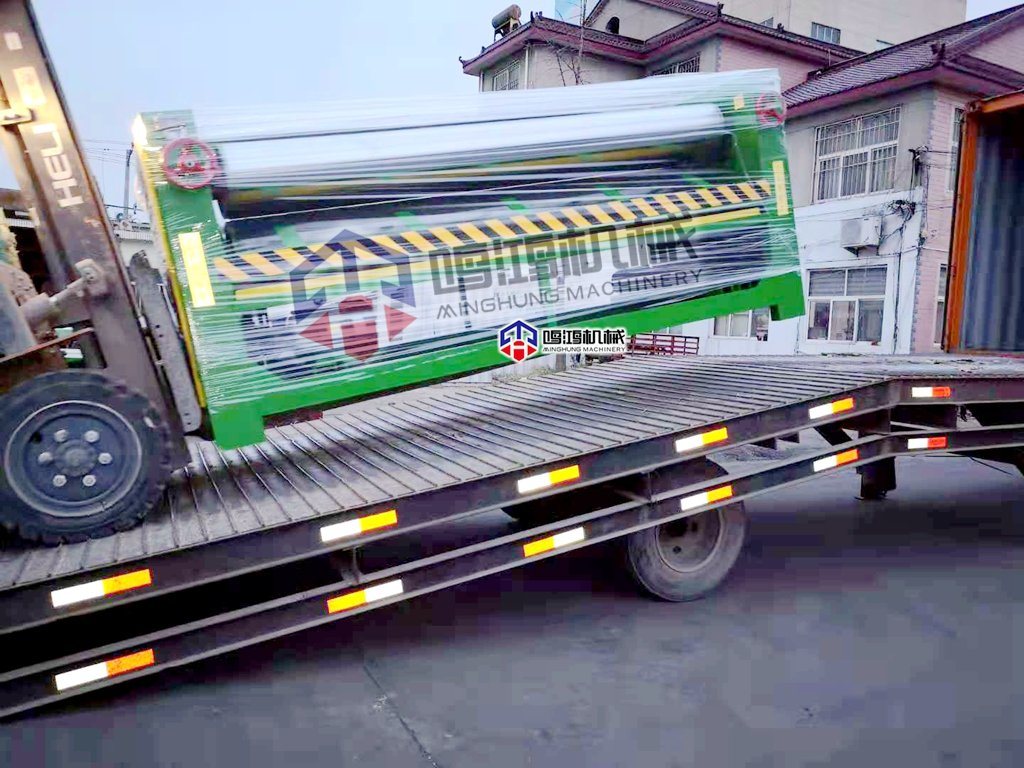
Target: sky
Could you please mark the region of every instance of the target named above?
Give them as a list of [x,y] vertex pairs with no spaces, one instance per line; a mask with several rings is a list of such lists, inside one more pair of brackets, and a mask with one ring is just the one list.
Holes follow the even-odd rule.
[[[505,5],[505,0],[376,0],[290,0],[179,0],[157,3],[132,0],[35,0],[34,7],[80,138],[107,204],[121,204],[125,154],[130,145],[129,126],[137,112],[215,106],[252,106],[252,119],[258,122],[262,105],[296,104],[385,96],[466,94],[477,89],[476,79],[462,74],[458,56],[470,58],[493,39],[490,18]],[[1011,0],[968,0],[968,19],[1016,4]],[[520,1],[525,16],[533,9],[554,17],[555,0]],[[0,186],[15,186],[5,160],[0,162]]]

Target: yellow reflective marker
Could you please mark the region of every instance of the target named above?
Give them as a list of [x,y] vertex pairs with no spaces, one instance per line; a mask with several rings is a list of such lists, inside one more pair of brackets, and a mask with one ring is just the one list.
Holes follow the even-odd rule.
[[578,465],[570,465],[555,470],[520,479],[517,483],[518,492],[522,494],[545,489],[555,485],[575,480],[580,477],[580,470]]
[[[188,282],[188,286],[193,307],[198,308],[213,306],[215,302],[209,271],[200,232],[186,232],[178,235],[178,242],[182,257]],[[245,274],[223,259],[223,262],[242,275],[242,279],[246,278]]]
[[370,531],[392,526],[399,522],[395,508],[387,511],[321,527],[320,532],[321,541],[325,543],[361,534]]
[[399,579],[345,594],[327,600],[327,613],[335,613],[349,610],[370,603],[398,595],[404,593],[403,581]]
[[729,498],[733,497],[733,489],[731,485],[727,485],[680,499],[680,507],[682,511],[687,511],[711,504]]
[[839,413],[851,410],[855,407],[855,403],[854,398],[850,397],[817,406],[809,408],[808,415],[811,420],[822,418]]
[[706,445],[727,441],[728,437],[728,431],[726,427],[717,429],[677,440],[675,444],[677,452],[681,453],[698,449]]
[[859,453],[857,449],[852,449],[844,452],[817,460],[813,462],[813,471],[818,472],[835,468],[839,466],[857,461],[859,458]]
[[787,188],[785,168],[784,161],[777,160],[772,163],[774,174],[774,183],[776,191],[776,195],[777,211],[780,216],[787,215],[790,210]]
[[523,549],[524,557],[531,557],[561,547],[580,542],[585,540],[585,531],[583,527],[579,527],[574,529],[569,530],[541,539],[533,541],[523,545]]
[[130,654],[54,675],[55,688],[59,691],[97,681],[153,665],[155,661],[154,649],[150,648]]
[[51,591],[50,596],[53,607],[58,608],[131,590],[152,584],[152,575],[150,569],[142,569],[110,577]]

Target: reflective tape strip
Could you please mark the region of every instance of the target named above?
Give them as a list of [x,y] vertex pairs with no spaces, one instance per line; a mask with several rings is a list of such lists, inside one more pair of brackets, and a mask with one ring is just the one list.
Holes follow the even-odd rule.
[[950,398],[952,393],[950,386],[939,386],[937,387],[912,387],[911,394],[913,398]]
[[531,557],[561,547],[581,542],[585,540],[585,531],[583,527],[579,527],[574,529],[569,530],[541,539],[523,545],[524,557]]
[[724,204],[708,189],[700,189],[695,192],[712,207],[719,207]]
[[141,651],[54,675],[54,683],[58,691],[64,690],[129,672],[155,664],[155,658],[153,648]]
[[618,214],[623,221],[628,222],[636,221],[637,216],[624,205],[617,201],[610,202],[610,207]]
[[680,499],[680,506],[681,510],[685,511],[697,508],[714,503],[718,501],[733,497],[733,489],[731,485],[727,485]]
[[780,160],[773,161],[774,180],[774,184],[776,191],[776,197],[777,213],[781,216],[788,215],[790,210],[787,192],[785,166],[784,162]]
[[717,187],[717,191],[723,195],[728,201],[734,204],[742,203],[742,199],[733,191],[733,189],[726,185]]
[[689,210],[700,210],[703,206],[699,203],[689,194],[685,192],[682,192],[675,195]]
[[660,216],[659,212],[650,205],[648,201],[644,200],[644,198],[634,198],[629,201],[638,208],[645,216],[652,217],[656,217]]
[[912,438],[908,439],[907,446],[908,450],[935,449],[944,449],[948,447],[948,439],[945,435],[938,437],[934,437]]
[[573,208],[566,208],[561,211],[564,216],[577,226],[583,228],[588,228],[592,226],[589,221],[584,218]]
[[817,460],[813,464],[813,471],[817,472],[835,468],[858,460],[859,454],[858,449],[852,449],[847,451]]
[[484,222],[485,225],[496,233],[499,237],[506,238],[512,238],[517,237],[516,233],[498,219],[492,219]]
[[[384,248],[390,252],[404,255],[406,252],[397,242],[387,235],[375,235],[368,238],[374,243]],[[316,250],[315,246],[311,246],[311,250]]]
[[103,597],[127,591],[146,586],[152,583],[152,577],[150,569],[141,569],[101,580],[97,580],[52,591],[50,594],[52,606],[56,608]]
[[[189,293],[193,307],[200,308],[213,306],[215,302],[206,256],[200,233],[196,232],[186,232],[178,235],[178,243],[188,282]],[[227,260],[217,259],[226,265],[246,279],[245,273],[232,266]]]
[[[681,209],[672,202],[669,197],[663,194],[657,194],[653,199],[667,211],[672,214],[676,214],[681,213]],[[693,203],[692,209],[699,209],[700,206],[698,205],[690,197],[690,202]]]
[[603,224],[616,224],[615,220],[603,210],[601,206],[595,205],[585,205],[585,210],[597,219],[597,221]]
[[491,243],[491,238],[489,237],[475,225],[471,223],[464,223],[457,226],[468,236],[478,243],[483,244]]
[[678,439],[675,444],[676,450],[680,453],[701,448],[706,445],[722,442],[728,440],[728,433],[727,428],[723,427],[718,429],[684,438]]
[[737,185],[740,190],[751,200],[757,201],[761,199],[760,195],[751,184],[743,182]]
[[822,405],[811,407],[808,412],[809,418],[813,420],[825,417],[846,411],[851,410],[855,407],[855,402],[853,398],[846,398]]
[[435,250],[434,246],[419,233],[414,231],[409,231],[401,233],[401,236],[418,250],[425,253],[429,253]]
[[580,470],[578,465],[572,465],[558,469],[517,480],[517,488],[519,493],[527,493],[548,488],[554,485],[574,480],[580,478]]
[[241,254],[241,258],[264,274],[270,276],[278,276],[286,273],[285,271],[271,262],[264,256],[257,252],[250,252]]
[[554,231],[565,231],[568,229],[560,220],[550,213],[546,212],[538,213],[538,218]]
[[346,521],[325,526],[320,529],[321,540],[325,543],[358,535],[373,530],[396,525],[398,521],[396,510],[392,509],[383,512]]
[[451,247],[459,247],[463,245],[463,242],[447,229],[440,227],[436,227],[429,230],[440,242]]
[[332,598],[327,601],[327,607],[328,613],[334,613],[352,609],[363,605],[398,595],[404,592],[402,580],[398,579]]
[[521,215],[517,215],[512,217],[511,221],[521,228],[525,233],[533,235],[544,234],[543,230],[536,226],[536,224],[526,217]]

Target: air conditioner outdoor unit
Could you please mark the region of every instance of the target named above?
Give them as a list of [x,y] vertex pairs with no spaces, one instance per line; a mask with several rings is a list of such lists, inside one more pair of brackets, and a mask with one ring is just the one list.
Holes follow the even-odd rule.
[[843,220],[841,226],[841,246],[846,249],[855,251],[865,247],[878,247],[881,239],[881,216],[863,216],[858,218]]

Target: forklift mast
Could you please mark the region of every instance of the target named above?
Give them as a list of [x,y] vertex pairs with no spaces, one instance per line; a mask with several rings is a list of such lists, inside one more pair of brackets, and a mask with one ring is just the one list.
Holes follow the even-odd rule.
[[[101,198],[88,171],[59,86],[28,0],[0,0],[0,87],[5,104],[0,107],[0,136],[35,224],[46,262],[52,293],[60,293],[82,277],[93,290],[74,290],[54,308],[53,324],[90,328],[85,350],[87,365],[99,368],[147,398],[171,430],[173,443],[181,443],[181,424],[163,383],[139,320],[129,283]],[[12,369],[21,357],[34,351],[34,347],[3,351],[0,367]],[[1,322],[13,325],[8,300]],[[5,372],[4,381],[9,381],[12,374]]]

